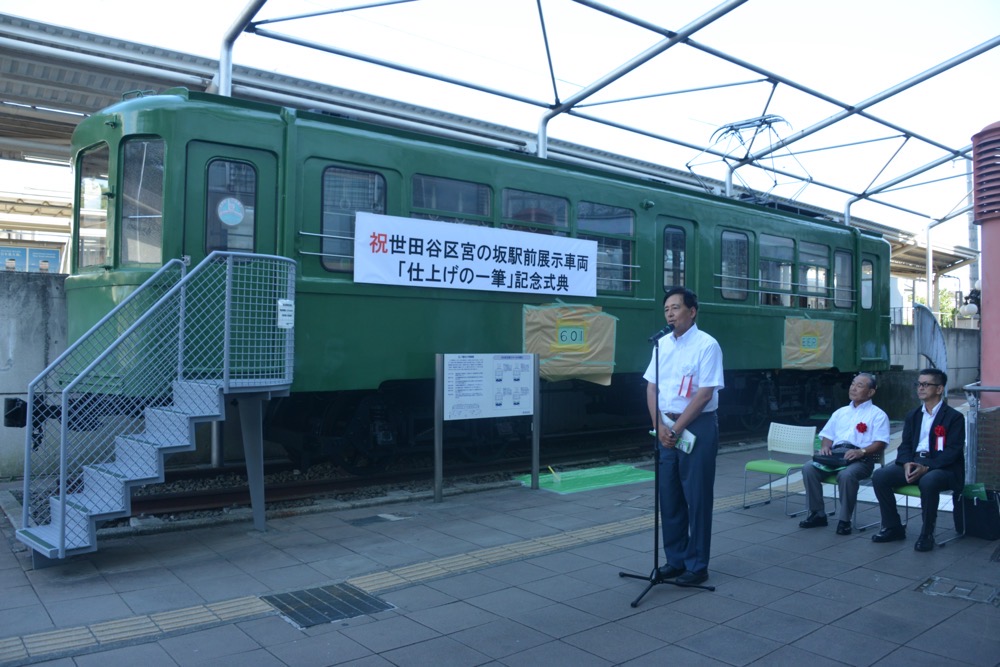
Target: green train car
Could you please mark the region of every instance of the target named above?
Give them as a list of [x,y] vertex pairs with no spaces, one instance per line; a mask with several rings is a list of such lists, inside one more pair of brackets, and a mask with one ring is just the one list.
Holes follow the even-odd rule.
[[[859,370],[880,371],[889,367],[889,246],[881,238],[852,227],[672,186],[653,180],[350,119],[176,89],[126,100],[82,121],[72,138],[76,187],[71,275],[66,284],[70,337],[73,341],[167,260],[187,256],[193,265],[214,250],[250,251],[291,257],[298,261],[295,309],[296,355],[292,396],[272,406],[267,428],[300,461],[332,455],[350,467],[363,468],[433,441],[429,429],[435,353],[521,352],[523,307],[554,302],[554,295],[485,289],[463,290],[354,282],[354,225],[357,212],[510,230],[597,242],[597,296],[561,298],[565,303],[594,305],[618,319],[611,386],[575,380],[543,383],[542,416],[546,435],[646,426],[642,374],[651,356],[647,336],[661,327],[664,290],[683,284],[700,295],[699,325],[720,340],[728,378],[719,413],[750,429],[772,419],[793,419],[832,409],[830,388]],[[510,430],[509,424],[468,425],[474,440],[490,443]],[[796,354],[819,345],[824,362],[801,365]]]

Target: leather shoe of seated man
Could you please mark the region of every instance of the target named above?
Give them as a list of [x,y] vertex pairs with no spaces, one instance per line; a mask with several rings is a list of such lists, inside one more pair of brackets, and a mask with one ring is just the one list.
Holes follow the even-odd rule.
[[684,573],[686,568],[682,567],[675,567],[666,563],[666,565],[660,566],[657,571],[659,579],[672,579]]
[[838,525],[835,532],[839,535],[850,535],[852,532],[852,525],[850,521],[838,521]]
[[708,578],[708,571],[707,570],[695,571],[686,571],[674,580],[675,583],[681,585],[688,585],[692,586],[704,583]]
[[824,527],[828,525],[828,521],[826,515],[822,513],[810,513],[807,518],[799,523],[799,528],[807,528]]
[[925,552],[933,550],[935,546],[935,542],[933,534],[929,534],[921,533],[914,545],[915,551]]
[[878,533],[872,536],[872,541],[876,543],[882,543],[905,540],[906,536],[906,532],[904,526],[895,526],[897,527],[885,528],[883,527]]

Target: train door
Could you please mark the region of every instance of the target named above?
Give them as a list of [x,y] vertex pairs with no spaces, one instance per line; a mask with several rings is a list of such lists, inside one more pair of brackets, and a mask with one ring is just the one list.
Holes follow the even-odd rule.
[[662,274],[658,284],[662,290],[657,297],[661,299],[666,292],[675,287],[682,286],[698,292],[695,270],[695,266],[692,262],[695,256],[695,222],[665,215],[657,216],[660,244],[659,256],[656,260],[662,267]]
[[277,160],[273,153],[242,147],[192,141],[188,146],[186,178],[185,230],[183,244],[184,254],[190,257],[193,266],[214,250],[271,254],[276,254],[277,222]]
[[868,368],[870,363],[883,364],[889,362],[886,342],[881,334],[885,323],[881,314],[887,310],[882,301],[884,296],[879,289],[882,280],[878,273],[882,269],[876,256],[868,253],[861,253],[860,284],[858,304],[858,346],[861,368]]

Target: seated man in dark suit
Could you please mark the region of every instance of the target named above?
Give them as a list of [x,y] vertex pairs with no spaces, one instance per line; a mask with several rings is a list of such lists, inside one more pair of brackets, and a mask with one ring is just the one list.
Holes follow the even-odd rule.
[[922,405],[906,415],[902,437],[894,465],[887,465],[876,471],[872,477],[872,482],[881,512],[881,531],[872,537],[872,542],[888,542],[906,539],[905,528],[901,524],[892,488],[915,483],[920,489],[923,522],[920,535],[913,548],[918,551],[930,551],[935,547],[934,534],[940,493],[946,491],[961,491],[964,480],[965,419],[962,414],[943,402],[948,375],[938,369],[925,369],[920,372],[916,388]]

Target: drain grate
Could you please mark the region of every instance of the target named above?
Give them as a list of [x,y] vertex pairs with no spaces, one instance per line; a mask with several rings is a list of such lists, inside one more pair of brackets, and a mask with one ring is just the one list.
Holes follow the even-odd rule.
[[336,584],[327,586],[274,595],[260,597],[301,628],[305,628],[392,609],[393,606],[349,584]]
[[931,576],[915,589],[929,595],[952,597],[979,602],[994,603],[998,596],[998,592],[996,588],[990,585],[964,581],[941,577]]

